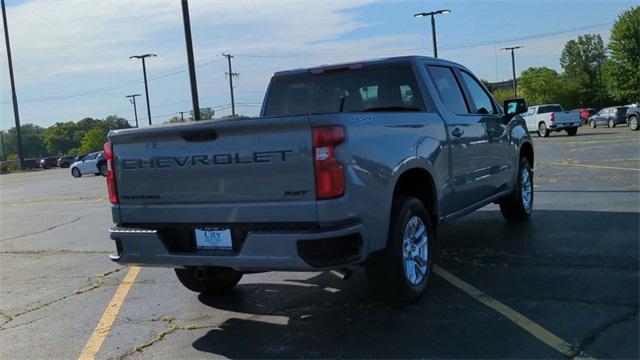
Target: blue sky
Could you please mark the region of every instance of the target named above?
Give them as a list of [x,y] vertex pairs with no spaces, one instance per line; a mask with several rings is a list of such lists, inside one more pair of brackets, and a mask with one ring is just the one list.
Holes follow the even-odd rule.
[[[290,68],[408,54],[431,55],[430,25],[428,19],[413,19],[413,13],[446,8],[454,12],[437,17],[439,57],[460,62],[471,68],[479,77],[493,81],[510,79],[510,59],[507,53],[495,50],[507,45],[526,45],[517,55],[518,72],[530,66],[546,66],[559,69],[558,59],[565,42],[585,33],[598,33],[608,41],[610,25],[621,11],[637,5],[637,1],[378,1],[374,0],[328,1],[247,0],[243,1],[202,1],[190,0],[191,18],[201,107],[216,107],[218,116],[230,114],[228,83],[223,72],[227,70],[223,52],[238,55],[233,59],[234,71],[240,73],[235,90],[239,113],[256,116],[270,76],[276,71]],[[148,61],[148,76],[155,79],[149,82],[153,123],[166,121],[177,112],[190,110],[190,98],[180,0],[102,0],[35,0],[17,1],[7,0],[7,11],[22,122],[47,126],[59,121],[78,120],[84,117],[104,117],[112,113],[133,120],[133,109],[124,95],[135,93],[144,94],[140,63],[127,58],[138,53],[153,52],[159,56]],[[6,52],[3,45],[0,50],[0,130],[13,127],[13,118]],[[481,46],[467,46],[544,34],[536,38]],[[147,117],[143,98],[139,98],[138,113],[140,120]],[[563,31],[582,27],[586,28],[569,32]]]

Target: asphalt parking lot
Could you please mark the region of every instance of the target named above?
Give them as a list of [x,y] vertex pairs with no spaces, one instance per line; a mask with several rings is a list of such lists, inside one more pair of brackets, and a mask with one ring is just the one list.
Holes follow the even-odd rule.
[[[230,295],[218,298],[201,297],[182,288],[170,269],[142,268],[139,273],[108,261],[113,245],[105,230],[112,225],[103,177],[71,178],[68,168],[0,176],[0,359],[47,358],[76,358],[87,346],[99,349],[97,358],[200,358],[214,356],[234,358],[355,358],[435,357],[440,358],[563,358],[577,356],[599,358],[640,358],[638,305],[639,295],[640,191],[640,135],[624,126],[613,129],[580,129],[576,138],[557,133],[543,139],[535,137],[535,210],[530,223],[514,225],[505,223],[494,205],[439,229],[441,250],[428,295],[415,305],[403,308],[389,306],[370,296],[361,270],[344,282],[327,273],[268,273],[247,275]],[[105,315],[113,321],[94,331]]]

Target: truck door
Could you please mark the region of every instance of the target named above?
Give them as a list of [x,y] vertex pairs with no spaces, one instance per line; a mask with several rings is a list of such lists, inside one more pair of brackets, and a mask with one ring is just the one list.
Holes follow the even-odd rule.
[[482,147],[488,142],[485,126],[481,121],[481,117],[472,114],[470,104],[465,97],[460,83],[454,74],[454,70],[450,67],[437,65],[427,65],[428,69],[442,104],[440,113],[444,116],[447,124],[448,136],[450,140],[450,169],[449,182],[454,191],[446,201],[444,211],[449,214],[461,210],[482,200],[490,190],[487,181],[483,174],[484,169],[488,167],[487,159]]
[[483,171],[490,189],[487,189],[485,196],[490,196],[507,189],[513,173],[518,165],[514,163],[515,159],[513,151],[510,147],[510,140],[507,123],[505,121],[502,113],[486,90],[476,78],[465,70],[459,70],[458,74],[468,99],[471,105],[471,112],[484,127],[488,141],[480,147],[483,154],[485,166],[488,166]]

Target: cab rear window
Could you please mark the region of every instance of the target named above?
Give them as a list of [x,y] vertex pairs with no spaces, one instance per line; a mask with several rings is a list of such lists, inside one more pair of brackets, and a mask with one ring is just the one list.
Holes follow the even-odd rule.
[[426,110],[411,65],[406,65],[390,65],[333,72],[275,77],[272,81],[265,108],[265,116],[288,116],[308,114],[355,112],[413,111],[420,112]]

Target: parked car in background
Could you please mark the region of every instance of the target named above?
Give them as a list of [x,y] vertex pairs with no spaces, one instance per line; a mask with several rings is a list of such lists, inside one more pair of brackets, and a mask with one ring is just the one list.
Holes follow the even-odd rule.
[[626,117],[628,106],[617,106],[615,107],[610,107],[604,108],[594,115],[589,119],[589,125],[591,128],[595,128],[598,126],[608,126],[609,128],[613,128],[619,124],[627,124],[627,115]]
[[[98,167],[98,163],[105,159],[104,152],[94,152],[96,153],[91,153],[85,156],[82,160],[74,162],[71,166],[71,175],[77,178],[83,175],[90,175],[88,174],[101,175],[100,170]],[[106,168],[105,171],[106,174]]]
[[52,167],[56,167],[57,165],[57,158],[55,157],[47,157],[45,158],[39,159],[38,166],[43,169],[48,169]]
[[62,168],[68,168],[74,161],[75,163],[75,157],[73,156],[63,156],[57,159],[57,166],[61,167]]
[[583,122],[583,124],[588,124],[589,118],[597,113],[596,109],[590,108],[581,108],[572,110],[570,111],[574,111],[580,113],[580,117]]
[[638,122],[640,119],[640,106],[632,106],[627,109],[627,126],[628,124],[630,130],[634,131],[638,131],[639,127]]
[[552,132],[566,131],[569,136],[576,136],[579,127],[583,125],[580,116],[577,112],[564,111],[561,105],[557,104],[544,104],[542,105],[529,106],[527,111],[523,116],[527,124],[528,132],[537,132],[540,137],[547,137]]

